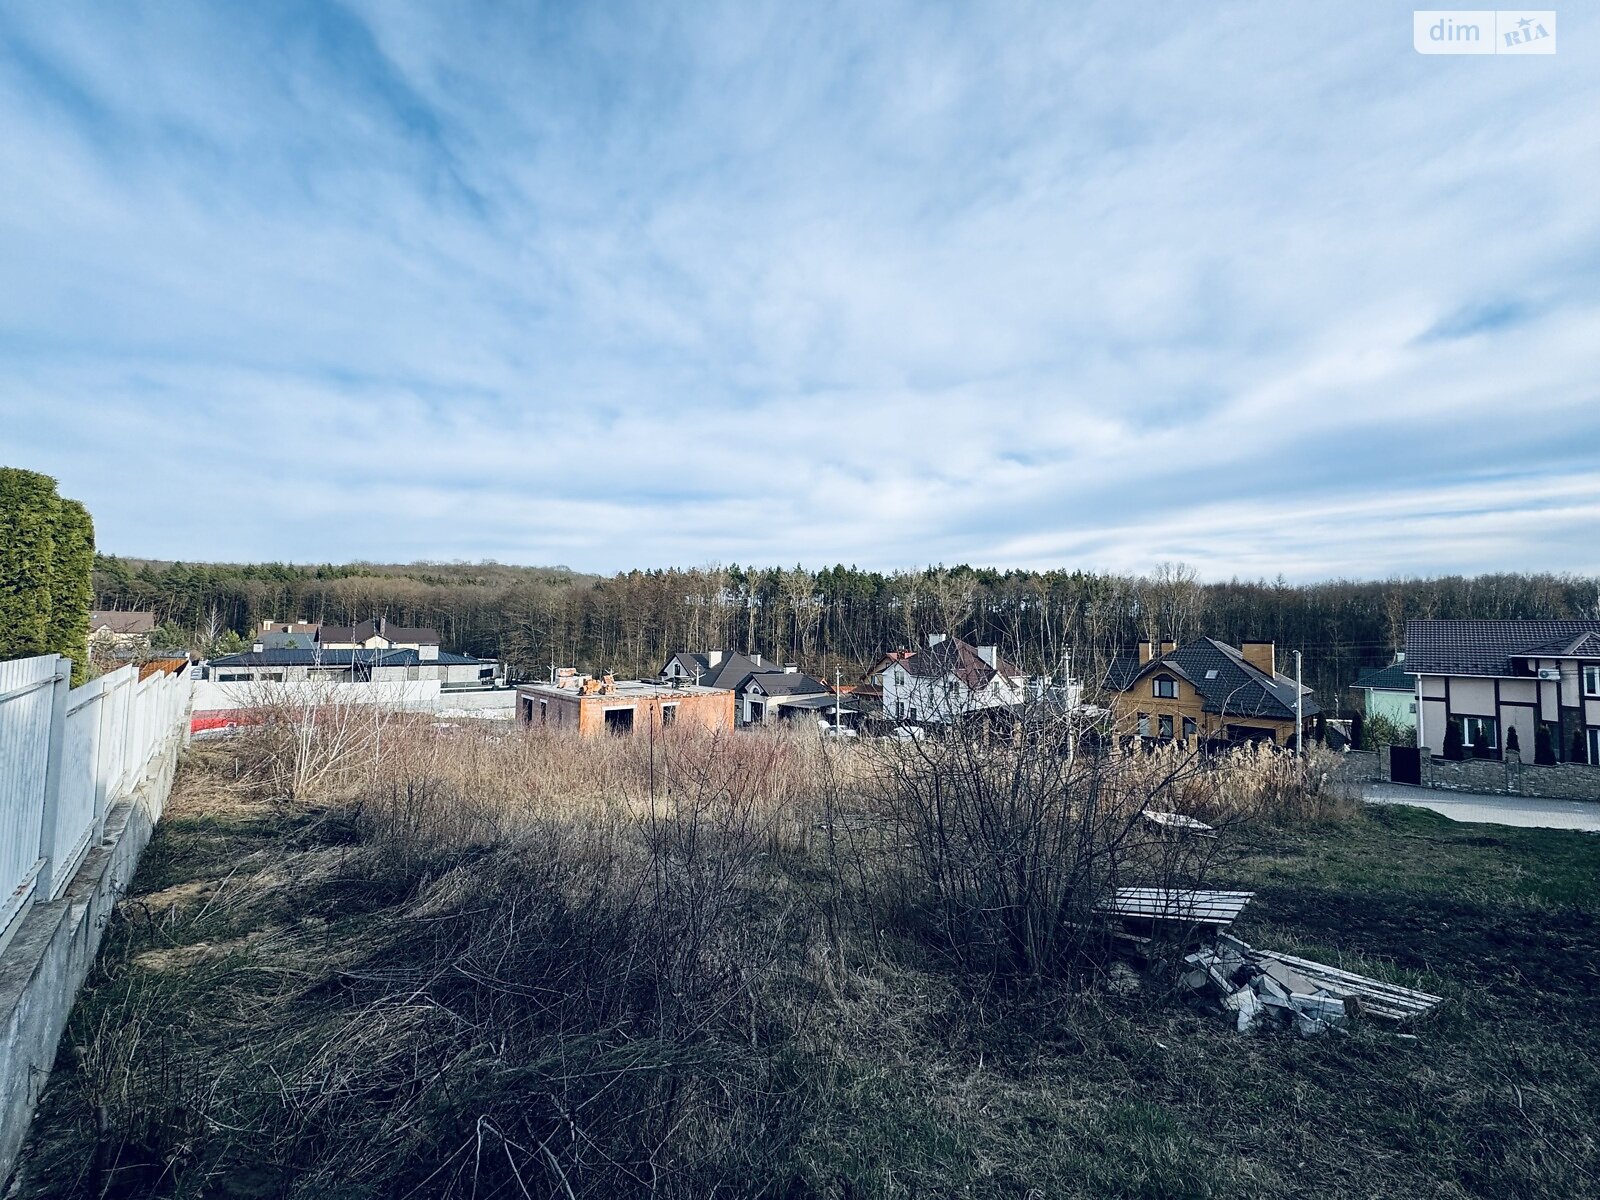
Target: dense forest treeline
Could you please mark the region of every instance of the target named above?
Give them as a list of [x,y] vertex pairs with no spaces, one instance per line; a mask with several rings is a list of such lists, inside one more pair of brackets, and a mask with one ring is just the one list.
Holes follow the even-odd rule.
[[957,566],[888,574],[838,566],[817,571],[733,566],[629,572],[608,577],[491,563],[386,565],[184,564],[99,556],[94,574],[97,606],[152,609],[167,628],[201,651],[247,638],[264,618],[350,623],[377,616],[438,629],[447,649],[506,660],[521,677],[543,676],[551,663],[652,675],[672,650],[721,646],[757,651],[829,676],[837,665],[849,677],[883,651],[916,643],[929,631],[951,631],[976,643],[995,643],[1029,671],[1056,670],[1068,652],[1078,673],[1090,679],[1109,655],[1147,638],[1271,639],[1279,643],[1281,667],[1292,649],[1304,650],[1306,681],[1342,708],[1342,692],[1359,669],[1385,662],[1401,644],[1406,619],[1600,616],[1600,578],[1542,574],[1302,583],[1238,581],[1204,583],[1181,564],[1141,577],[1066,571],[1005,571]]

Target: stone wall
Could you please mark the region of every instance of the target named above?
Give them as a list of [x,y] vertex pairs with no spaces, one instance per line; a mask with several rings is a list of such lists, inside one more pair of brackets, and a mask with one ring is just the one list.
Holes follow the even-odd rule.
[[0,955],[0,1194],[11,1170],[55,1058],[57,1044],[117,902],[131,880],[170,790],[181,739],[173,738],[140,788],[108,813],[102,842],[90,850],[60,899],[33,905],[9,946]]
[[1510,751],[1503,762],[1491,759],[1468,759],[1453,761],[1425,754],[1421,757],[1423,785],[1443,790],[1466,791],[1523,796],[1537,798],[1600,801],[1600,766],[1573,764],[1540,765],[1521,761],[1517,752]]

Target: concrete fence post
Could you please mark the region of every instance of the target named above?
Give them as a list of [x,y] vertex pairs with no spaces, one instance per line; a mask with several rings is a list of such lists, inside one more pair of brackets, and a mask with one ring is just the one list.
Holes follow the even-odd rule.
[[36,885],[35,895],[45,901],[53,897],[55,890],[56,853],[66,709],[71,683],[72,661],[58,655],[54,656],[54,672],[46,762],[46,771],[40,823],[40,857],[42,861]]

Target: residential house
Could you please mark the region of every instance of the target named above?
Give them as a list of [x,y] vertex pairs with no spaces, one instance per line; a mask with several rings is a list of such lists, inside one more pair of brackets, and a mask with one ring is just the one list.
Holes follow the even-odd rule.
[[884,675],[893,666],[914,656],[915,650],[895,650],[881,656],[862,677],[861,683],[855,687],[853,694],[865,705],[881,707],[884,691]]
[[149,649],[151,638],[157,624],[153,613],[127,610],[95,610],[90,612],[88,640],[91,654],[103,658],[131,658]]
[[[770,697],[763,688],[748,689],[753,678],[764,675],[797,674],[794,665],[778,666],[759,653],[745,654],[731,650],[714,650],[704,652],[678,652],[669,657],[660,674],[662,681],[691,683],[701,686],[732,691],[737,695],[736,712],[738,724],[761,722],[779,715],[777,699],[829,693],[828,687],[808,676],[800,676],[802,681],[773,682]],[[802,687],[809,688],[814,686],[814,691],[796,691]]]
[[1417,723],[1416,677],[1406,670],[1404,663],[1405,654],[1401,653],[1388,665],[1362,671],[1351,686],[1351,695],[1355,708],[1369,724],[1375,720],[1382,720],[1399,733],[1414,731]]
[[[1289,743],[1296,733],[1296,682],[1277,670],[1274,642],[1248,641],[1238,648],[1208,636],[1179,646],[1173,641],[1139,643],[1137,657],[1123,656],[1114,661],[1107,675],[1106,688],[1116,735],[1126,743],[1139,738],[1148,744],[1168,741],[1195,747],[1222,742],[1270,741],[1281,745]],[[1308,689],[1304,689],[1302,709],[1308,725],[1321,710]]]
[[609,673],[596,680],[571,668],[562,668],[552,683],[520,685],[517,690],[517,718],[525,724],[568,729],[586,737],[607,733],[620,736],[639,735],[690,723],[706,729],[719,730],[734,728],[736,697],[732,689],[697,685],[679,678],[668,681],[617,680]]
[[1443,754],[1450,726],[1459,729],[1463,754],[1476,757],[1502,758],[1513,729],[1522,760],[1600,763],[1600,619],[1563,619],[1559,620],[1423,620],[1407,622],[1405,668],[1417,678],[1417,743],[1435,754]]
[[218,683],[287,683],[317,681],[348,683],[397,683],[437,681],[443,690],[491,688],[495,686],[496,662],[439,651],[436,646],[395,650],[357,649],[307,649],[267,648],[259,643],[251,651],[212,659],[205,667],[205,678]]
[[831,713],[834,701],[832,686],[801,671],[791,664],[780,671],[766,671],[752,674],[738,690],[741,724],[761,724],[773,721],[813,715],[815,711],[825,708]]
[[1001,658],[995,645],[977,646],[943,634],[930,634],[925,648],[884,666],[882,672],[882,701],[884,716],[896,722],[947,724],[971,715],[1020,705],[1027,695],[1025,677],[1021,671]]
[[381,617],[351,626],[324,625],[320,627],[319,642],[324,649],[405,649],[419,650],[431,646],[437,648],[441,643],[438,631],[427,627],[406,627],[393,624]]

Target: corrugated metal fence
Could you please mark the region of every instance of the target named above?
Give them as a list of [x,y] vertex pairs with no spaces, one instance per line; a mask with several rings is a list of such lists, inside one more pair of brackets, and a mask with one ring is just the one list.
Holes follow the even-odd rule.
[[136,789],[169,748],[187,733],[191,683],[187,670],[151,672],[142,680],[136,667],[126,666],[74,689],[70,688],[70,661],[56,655],[0,662],[0,950],[32,903],[59,898],[89,850],[102,836],[107,812]]

